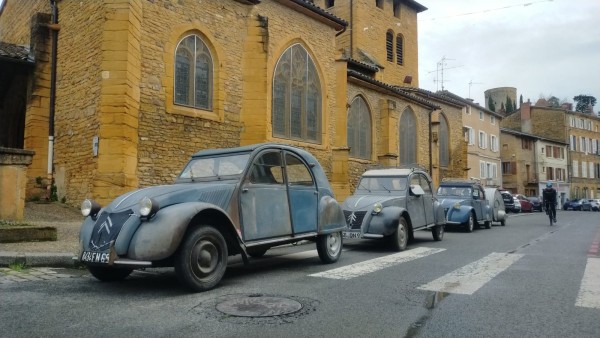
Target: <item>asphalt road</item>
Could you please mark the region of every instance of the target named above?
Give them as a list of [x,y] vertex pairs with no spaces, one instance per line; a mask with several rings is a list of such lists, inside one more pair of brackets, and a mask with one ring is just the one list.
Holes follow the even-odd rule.
[[[361,240],[346,241],[340,262],[329,265],[321,265],[313,244],[273,249],[264,258],[252,260],[251,266],[243,266],[239,259],[233,259],[224,278],[216,289],[203,293],[190,294],[180,287],[171,269],[152,269],[136,272],[121,283],[100,283],[82,270],[60,270],[71,277],[40,281],[24,281],[0,285],[0,337],[62,336],[153,336],[254,337],[294,337],[298,336],[331,337],[600,337],[600,306],[598,280],[598,271],[591,268],[598,265],[599,257],[590,255],[591,244],[600,237],[600,213],[565,211],[558,213],[558,225],[550,227],[545,214],[511,214],[506,227],[496,226],[487,230],[482,228],[471,233],[448,231],[441,242],[434,242],[430,232],[418,232],[406,251],[396,254],[380,242]],[[268,299],[281,301],[279,309],[283,311],[290,304],[300,304],[302,309],[286,315],[256,317],[231,316],[223,312],[224,305],[248,299]]]

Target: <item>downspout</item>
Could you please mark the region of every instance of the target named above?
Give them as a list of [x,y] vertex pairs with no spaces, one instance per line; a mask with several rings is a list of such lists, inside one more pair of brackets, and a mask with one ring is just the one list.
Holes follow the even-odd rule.
[[[432,115],[435,110],[431,110],[428,115],[428,129],[429,151],[429,175],[433,177],[433,173],[432,168],[433,170],[432,161]],[[440,179],[439,181],[438,179],[438,185],[439,183]]]
[[49,123],[48,156],[47,178],[48,180],[46,200],[50,200],[52,197],[53,173],[54,129],[55,110],[56,92],[57,50],[57,43],[59,26],[58,25],[58,9],[56,0],[50,0],[50,4],[52,8],[52,14],[51,25],[48,26],[52,33],[51,58],[51,72],[50,87],[49,110]]
[[350,57],[352,60],[353,56],[353,14],[353,0],[350,0]]

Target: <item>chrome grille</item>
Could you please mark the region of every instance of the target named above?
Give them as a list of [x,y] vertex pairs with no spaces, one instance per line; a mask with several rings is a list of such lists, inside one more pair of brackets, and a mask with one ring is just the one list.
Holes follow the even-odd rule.
[[352,211],[344,210],[344,215],[347,224],[350,229],[361,229],[361,227],[365,214],[366,216],[366,211],[358,211],[354,212]]

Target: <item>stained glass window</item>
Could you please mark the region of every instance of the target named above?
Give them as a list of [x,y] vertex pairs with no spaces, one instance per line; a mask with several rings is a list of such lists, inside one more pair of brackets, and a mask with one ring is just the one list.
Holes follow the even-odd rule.
[[208,110],[212,110],[212,89],[213,83],[212,76],[213,70],[212,57],[208,48],[199,36],[195,35],[189,35],[180,41],[176,49],[174,92],[174,100],[175,104],[188,106]]
[[322,95],[320,81],[315,65],[307,51],[299,44],[295,44],[287,49],[280,57],[275,68],[273,84],[272,113],[273,135],[278,137],[302,140],[312,142],[321,142],[321,117]]
[[350,156],[355,158],[370,159],[371,157],[371,118],[369,110],[365,100],[358,95],[352,102],[348,115],[347,122],[347,141],[350,148]]

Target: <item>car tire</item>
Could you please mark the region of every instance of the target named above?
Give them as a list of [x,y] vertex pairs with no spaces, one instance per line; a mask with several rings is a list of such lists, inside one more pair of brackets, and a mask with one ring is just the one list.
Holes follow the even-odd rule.
[[409,237],[408,232],[408,225],[404,217],[400,217],[397,228],[394,232],[389,238],[393,251],[403,251],[406,249]]
[[111,268],[99,266],[88,266],[88,271],[97,279],[104,282],[110,282],[119,281],[124,279],[132,273],[133,269],[121,268]]
[[471,232],[474,230],[475,219],[474,218],[473,213],[469,213],[469,218],[465,225],[466,225],[466,229],[465,231],[470,233]]
[[491,221],[486,221],[485,220],[484,225],[486,229],[490,229],[492,228],[491,223]]
[[506,226],[506,220],[503,220],[500,222],[501,226]]
[[444,236],[445,228],[444,224],[439,224],[441,225],[436,225],[436,226],[432,228],[432,232],[433,238],[435,241],[442,241]]
[[180,247],[175,260],[175,271],[178,279],[184,286],[194,291],[206,291],[211,289],[219,283],[223,276],[227,266],[228,254],[228,250],[226,242],[221,232],[214,227],[209,225],[204,225],[191,230],[185,237]]
[[343,240],[341,232],[333,232],[333,233],[322,235],[318,235],[316,241],[316,245],[319,257],[323,263],[329,264],[337,261],[341,255],[343,243]]

